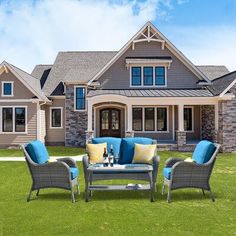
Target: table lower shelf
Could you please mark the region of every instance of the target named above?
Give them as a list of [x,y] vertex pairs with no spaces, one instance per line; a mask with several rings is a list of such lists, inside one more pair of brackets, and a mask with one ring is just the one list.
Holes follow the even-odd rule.
[[134,190],[138,191],[143,190],[149,190],[151,189],[149,184],[142,184],[142,186],[137,188],[136,186],[128,187],[126,186],[128,185],[93,185],[89,186],[88,190],[89,189],[91,191],[99,190],[104,191],[121,190],[127,191],[128,190]]

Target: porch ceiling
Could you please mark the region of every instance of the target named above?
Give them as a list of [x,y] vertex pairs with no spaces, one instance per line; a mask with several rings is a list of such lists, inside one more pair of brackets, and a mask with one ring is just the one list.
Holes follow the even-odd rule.
[[109,94],[115,95],[119,95],[129,97],[211,97],[215,96],[208,90],[204,89],[141,89],[143,90],[137,89],[118,90],[90,90],[87,96],[89,97],[93,97],[99,95],[111,95]]

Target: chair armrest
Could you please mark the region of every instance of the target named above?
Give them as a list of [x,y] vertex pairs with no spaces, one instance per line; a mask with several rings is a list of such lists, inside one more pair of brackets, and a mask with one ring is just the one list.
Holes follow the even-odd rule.
[[158,170],[160,160],[160,156],[156,155],[157,156],[154,156],[152,160],[153,172],[153,181],[156,182]]
[[172,158],[167,159],[165,163],[165,167],[171,168],[172,166],[179,162],[183,162],[184,160],[180,158],[174,158],[170,157]]
[[75,160],[73,158],[67,157],[65,158],[61,158],[57,159],[57,161],[66,163],[69,167],[76,167],[77,169],[77,164]]
[[88,173],[87,169],[89,165],[89,160],[88,155],[84,155],[82,160],[83,162],[83,166],[84,174],[85,182],[88,181]]

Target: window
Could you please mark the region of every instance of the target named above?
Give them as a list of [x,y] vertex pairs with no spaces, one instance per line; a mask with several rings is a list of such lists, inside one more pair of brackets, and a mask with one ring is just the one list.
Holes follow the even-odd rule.
[[133,116],[132,114],[133,120],[133,130],[136,131],[142,131],[142,108],[133,108]]
[[63,127],[62,122],[63,122],[62,119],[62,112],[63,108],[62,107],[52,108],[54,107],[50,108],[51,118],[51,128],[61,128]]
[[165,84],[165,67],[155,67],[155,85],[160,86],[164,86]]
[[134,67],[131,67],[131,71],[130,82],[131,86],[152,86],[161,87],[166,86],[166,67],[164,66],[138,66]]
[[26,108],[24,107],[3,107],[2,110],[2,132],[22,133],[26,132]]
[[193,108],[191,107],[185,107],[184,110],[184,130],[187,131],[193,131]]
[[143,83],[144,85],[148,85],[152,86],[153,84],[153,67],[144,67],[143,70]]
[[167,108],[165,107],[158,107],[157,110],[157,131],[167,131]]
[[136,86],[139,85],[137,86],[141,85],[141,67],[132,67],[132,86]]
[[154,110],[155,112],[154,108],[145,108],[145,131],[154,131],[155,129],[155,115]]
[[86,99],[85,101],[86,95],[86,88],[84,87],[75,87],[75,106],[76,110],[85,110],[86,108],[86,101],[85,103]]
[[13,82],[2,82],[2,96],[13,96]]
[[15,132],[25,132],[25,108],[15,108]]

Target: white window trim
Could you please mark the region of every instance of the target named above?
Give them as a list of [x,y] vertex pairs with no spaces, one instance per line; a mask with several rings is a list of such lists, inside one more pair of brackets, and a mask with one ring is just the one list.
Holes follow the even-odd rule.
[[190,133],[194,133],[195,132],[194,127],[194,106],[184,106],[184,110],[186,108],[190,108],[192,111],[192,129],[190,130],[184,130],[185,132]]
[[[74,86],[74,111],[79,112],[83,112],[87,111],[87,98],[86,100],[87,92],[87,87],[85,86]],[[85,90],[85,109],[76,109],[76,88],[84,88]]]
[[[168,66],[166,65],[154,65],[150,64],[144,65],[135,64],[130,66],[130,87],[135,88],[142,88],[140,87],[147,88],[166,88],[167,86],[167,70]],[[165,69],[165,85],[155,85],[155,67],[164,67]],[[153,84],[151,85],[144,85],[144,75],[143,71],[144,67],[153,67]],[[141,67],[141,85],[132,85],[132,67]]]
[[[63,107],[50,107],[50,129],[62,129],[63,127],[63,121],[64,123],[63,116]],[[54,109],[60,109],[61,111],[61,126],[59,127],[53,127],[52,124],[52,110]]]
[[[142,108],[142,130],[140,131],[136,131],[134,130],[135,133],[168,133],[170,132],[169,127],[169,106],[134,106],[131,108]],[[166,108],[167,110],[167,130],[165,131],[158,131],[157,128],[157,108]],[[149,131],[145,130],[145,108],[154,108],[154,128],[156,128],[152,131]],[[132,125],[133,128],[133,123]],[[132,121],[133,122],[133,118]]]
[[[1,84],[2,88],[2,97],[13,97],[14,95],[14,81],[4,81],[0,82],[3,84]],[[11,85],[11,89],[12,87],[11,91],[11,95],[4,95],[4,84],[7,84],[5,83],[10,83]]]
[[[0,133],[3,134],[28,134],[28,118],[27,120],[28,114],[28,107],[26,106],[0,106]],[[3,108],[12,108],[13,110],[13,131],[11,132],[5,132],[3,131],[2,122],[2,112]],[[15,129],[15,108],[24,108],[25,110],[25,132],[16,132]]]

